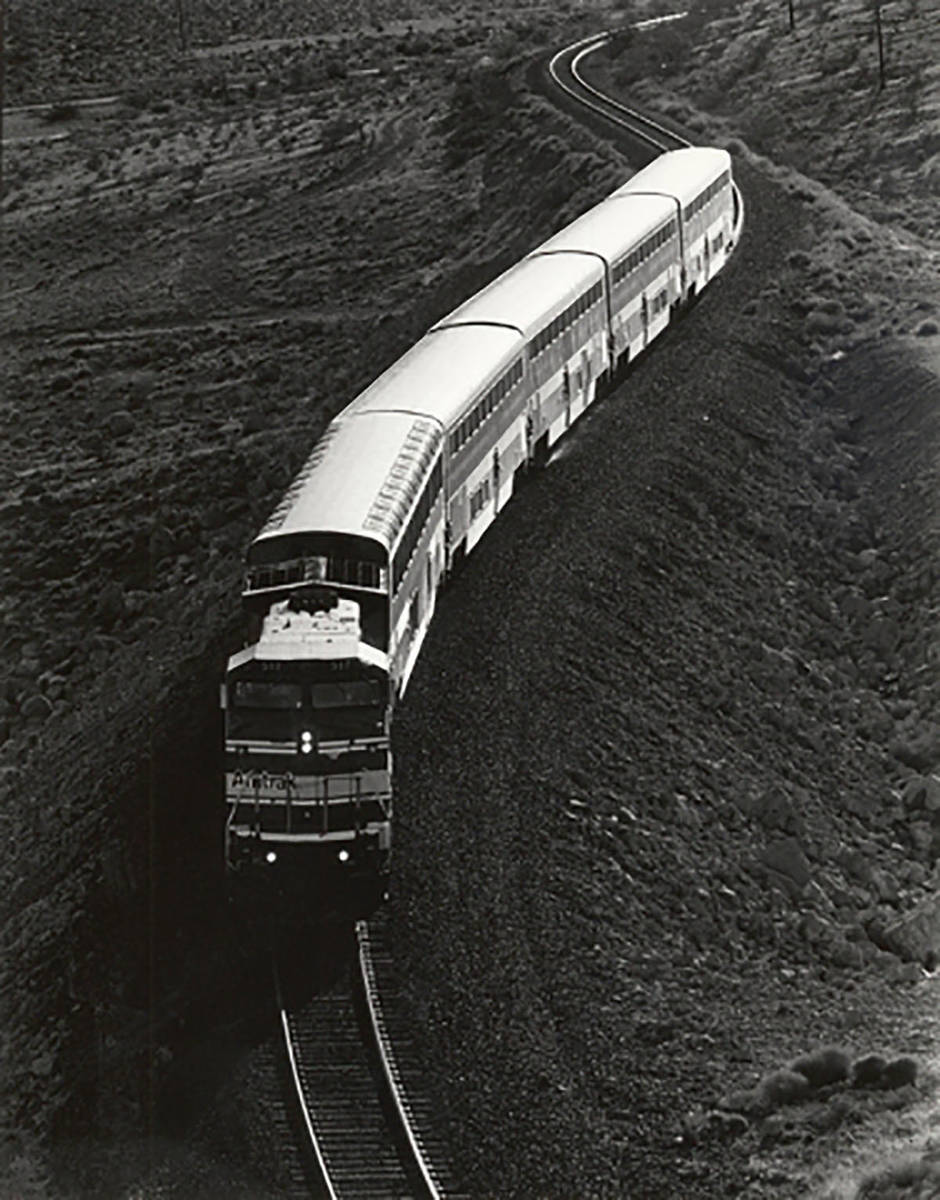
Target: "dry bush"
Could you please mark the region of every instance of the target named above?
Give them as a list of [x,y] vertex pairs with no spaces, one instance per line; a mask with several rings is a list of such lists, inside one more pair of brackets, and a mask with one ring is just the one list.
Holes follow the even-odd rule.
[[885,1066],[880,1081],[880,1086],[888,1091],[914,1085],[916,1080],[918,1065],[915,1059],[905,1056],[890,1060]]
[[881,1076],[884,1072],[887,1062],[886,1058],[879,1054],[867,1054],[852,1063],[851,1077],[852,1087],[875,1087],[881,1080]]
[[788,1065],[788,1070],[803,1075],[814,1090],[847,1079],[850,1068],[850,1057],[844,1050],[836,1047],[824,1047],[815,1051],[802,1055]]
[[799,1102],[807,1096],[810,1090],[810,1083],[804,1074],[785,1068],[770,1072],[761,1078],[755,1090],[765,1109],[772,1110],[785,1105]]
[[920,1160],[906,1159],[867,1176],[862,1180],[857,1190],[855,1200],[937,1200],[940,1195],[940,1163],[933,1159],[925,1158]]

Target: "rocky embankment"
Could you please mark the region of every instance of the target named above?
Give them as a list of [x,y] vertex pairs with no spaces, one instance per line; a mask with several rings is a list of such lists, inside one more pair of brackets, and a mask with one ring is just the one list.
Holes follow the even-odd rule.
[[[401,797],[394,921],[442,1107],[472,1194],[804,1196],[845,1149],[905,1122],[921,1142],[934,1085],[938,867],[936,627],[938,384],[930,276],[922,258],[807,180],[738,158],[749,226],[735,260],[693,313],[575,433],[569,445],[506,513],[443,604],[400,718]],[[707,1114],[808,1051],[841,1046],[847,1060],[912,1055],[921,1072],[898,1088],[851,1087],[849,1073],[819,1090],[771,1091],[774,1104],[710,1123]],[[859,1169],[849,1161],[840,1172],[846,1189]]]

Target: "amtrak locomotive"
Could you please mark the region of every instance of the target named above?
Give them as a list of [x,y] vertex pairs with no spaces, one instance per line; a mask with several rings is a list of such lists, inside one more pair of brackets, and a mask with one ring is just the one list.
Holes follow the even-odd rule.
[[431,620],[442,580],[473,547],[510,498],[518,472],[539,462],[597,395],[599,386],[644,349],[726,263],[740,229],[741,213],[727,152],[690,147],[665,154],[442,320],[331,422],[289,490],[249,549],[243,599],[260,633],[254,643],[230,658],[222,690],[225,725],[226,861],[235,870],[294,865],[323,878],[336,871],[385,884],[391,855],[393,791],[390,724],[395,699],[404,692]]

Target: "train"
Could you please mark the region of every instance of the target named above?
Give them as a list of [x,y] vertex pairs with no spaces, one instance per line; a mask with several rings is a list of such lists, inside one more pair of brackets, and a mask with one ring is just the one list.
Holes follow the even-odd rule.
[[391,731],[394,710],[412,675],[442,588],[509,501],[522,473],[545,462],[555,445],[613,379],[666,329],[726,265],[740,230],[742,208],[726,150],[690,146],[665,153],[442,319],[331,421],[277,507],[248,548],[242,599],[257,636],[229,659],[221,687],[224,726],[225,862],[233,875],[298,873],[327,882],[343,878],[385,891],[391,864],[394,784]]

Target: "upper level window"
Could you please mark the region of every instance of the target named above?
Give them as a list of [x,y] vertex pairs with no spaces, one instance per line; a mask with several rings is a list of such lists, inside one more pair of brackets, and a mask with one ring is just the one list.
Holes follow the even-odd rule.
[[245,592],[251,592],[303,583],[325,583],[344,584],[381,591],[387,590],[387,570],[375,563],[329,555],[313,555],[276,563],[262,565],[249,569],[245,581]]
[[483,423],[496,409],[522,378],[523,374],[522,359],[517,359],[512,365],[478,400],[473,407],[462,419],[450,436],[449,447],[452,455],[460,451]]

